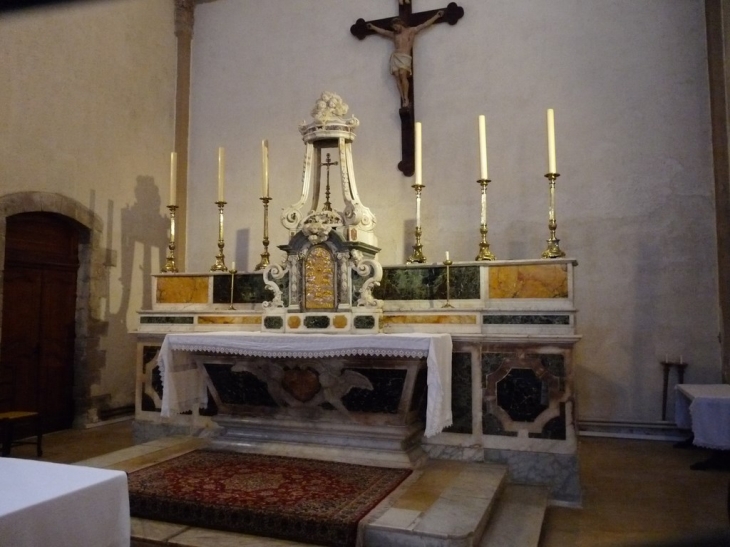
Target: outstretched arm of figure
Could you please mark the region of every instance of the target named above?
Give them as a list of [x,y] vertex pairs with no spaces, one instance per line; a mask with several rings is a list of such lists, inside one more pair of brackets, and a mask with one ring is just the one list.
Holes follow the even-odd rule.
[[432,25],[440,18],[445,14],[444,10],[439,10],[435,15],[420,25],[414,27],[414,31],[418,32]]
[[393,38],[394,32],[383,29],[374,25],[368,22],[367,27],[370,31],[371,30],[376,33],[389,38]]

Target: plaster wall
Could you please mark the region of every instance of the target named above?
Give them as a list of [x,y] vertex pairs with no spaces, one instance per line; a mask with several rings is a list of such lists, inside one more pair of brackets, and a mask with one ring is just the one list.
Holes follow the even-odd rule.
[[116,2],[77,2],[49,8],[4,12],[0,17],[0,105],[0,191],[3,196],[32,191],[45,195],[61,194],[101,220],[92,239],[98,243],[102,267],[91,269],[90,336],[99,339],[98,355],[89,356],[88,397],[112,408],[134,404],[135,330],[138,323],[136,310],[151,306],[151,273],[158,272],[167,237],[166,209],[169,175],[169,154],[173,146],[175,67],[174,4],[169,0],[127,0]]
[[[703,2],[594,0],[460,0],[467,14],[456,26],[437,25],[418,35],[415,54],[415,118],[423,123],[423,245],[428,261],[441,261],[448,249],[453,261],[472,260],[478,251],[479,194],[478,190],[477,115],[486,114],[489,164],[489,240],[498,259],[539,258],[549,234],[545,109],[555,108],[557,143],[557,234],[566,253],[579,261],[576,280],[580,341],[577,353],[576,384],[580,419],[654,422],[661,417],[661,366],[663,358],[688,360],[687,382],[719,382],[721,374],[709,99]],[[216,147],[226,147],[225,252],[228,264],[235,259],[239,270],[253,270],[262,249],[260,141],[270,139],[271,205],[270,235],[273,261],[283,258],[275,246],[287,242],[287,233],[277,220],[280,210],[298,200],[304,148],[297,128],[323,90],[338,92],[361,122],[354,145],[355,172],[361,199],[376,214],[382,264],[403,263],[412,250],[415,209],[412,182],[395,168],[401,156],[397,90],[386,66],[393,44],[376,35],[359,42],[348,30],[359,17],[368,20],[397,15],[394,0],[269,0],[265,2],[219,0],[197,6],[193,53],[188,250],[188,271],[208,271],[217,253]],[[415,10],[438,9],[446,3],[439,0],[417,0]]]

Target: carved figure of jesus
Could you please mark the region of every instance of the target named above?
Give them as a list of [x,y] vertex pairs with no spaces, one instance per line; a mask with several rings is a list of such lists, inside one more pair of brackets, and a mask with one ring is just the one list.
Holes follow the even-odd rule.
[[395,78],[401,98],[401,106],[406,107],[410,106],[409,95],[409,78],[412,74],[412,51],[416,35],[422,30],[434,24],[438,19],[444,15],[444,10],[439,10],[434,16],[418,26],[410,27],[400,18],[396,18],[391,21],[392,31],[380,28],[370,23],[367,24],[367,28],[382,36],[392,39],[395,47],[390,59],[390,71]]

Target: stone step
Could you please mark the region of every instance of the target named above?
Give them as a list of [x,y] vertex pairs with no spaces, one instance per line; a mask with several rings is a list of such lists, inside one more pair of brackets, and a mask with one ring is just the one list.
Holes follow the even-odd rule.
[[[429,460],[422,468],[417,470],[364,519],[361,534],[363,547],[512,547],[536,547],[547,502],[547,489],[507,484],[508,469],[503,465],[440,460]],[[306,547],[294,542],[132,518],[132,547],[167,546],[174,547]],[[131,471],[157,463],[207,444],[207,440],[179,437],[162,439],[80,463],[86,465]]]
[[404,492],[380,515],[371,519],[365,526],[364,547],[382,547],[387,546],[410,547],[436,546],[443,547],[470,547],[478,545],[492,510],[506,481],[507,467],[502,465],[430,460],[421,475],[405,488]]
[[526,485],[508,484],[504,490],[487,526],[486,530],[479,547],[537,547],[539,543],[543,522],[548,503],[549,493],[547,487]]

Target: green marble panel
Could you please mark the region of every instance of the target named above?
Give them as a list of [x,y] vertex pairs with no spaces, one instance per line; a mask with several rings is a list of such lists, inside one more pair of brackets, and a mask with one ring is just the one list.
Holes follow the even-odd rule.
[[570,325],[570,315],[561,314],[553,314],[551,315],[483,315],[483,324],[488,325]]
[[143,316],[139,319],[141,324],[193,324],[195,319],[191,316]]
[[270,329],[281,329],[283,326],[283,318],[279,316],[270,316],[264,318],[264,324],[265,328]]
[[[234,275],[233,292],[234,298],[232,303],[247,304],[257,304],[272,299],[273,295],[266,287],[264,283],[262,274],[254,273],[245,273]],[[231,275],[215,275],[213,278],[213,303],[231,303]],[[277,280],[277,284],[283,293],[284,306],[288,306],[288,275],[283,279]]]
[[303,324],[307,328],[328,328],[330,325],[330,318],[327,316],[308,316],[304,318]]
[[374,328],[375,324],[375,317],[373,316],[359,315],[354,318],[353,324],[356,329],[370,329]]
[[[412,268],[404,266],[384,269],[381,285],[372,292],[375,298],[386,300],[421,300],[446,299],[447,295],[446,284],[446,268],[442,266],[436,266],[428,268]],[[480,266],[455,266],[450,268],[449,277],[450,291],[449,296],[451,300],[480,299]]]

